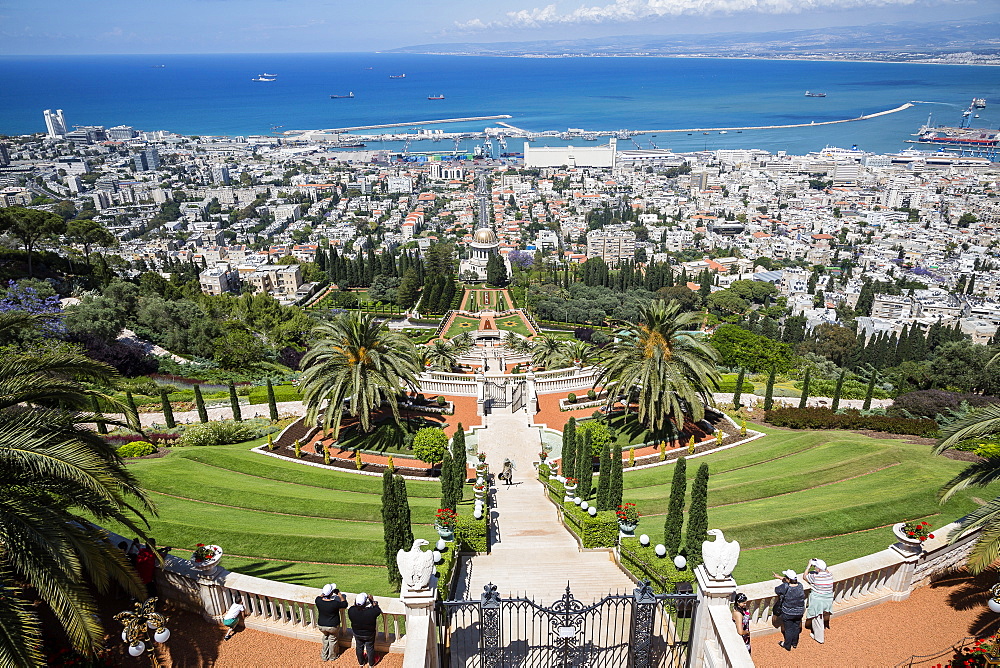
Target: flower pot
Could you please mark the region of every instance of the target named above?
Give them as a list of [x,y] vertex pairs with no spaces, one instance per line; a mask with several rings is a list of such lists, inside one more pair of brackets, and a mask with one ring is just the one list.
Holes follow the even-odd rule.
[[222,548],[216,545],[206,545],[205,547],[215,550],[215,555],[208,559],[201,561],[189,560],[189,562],[194,569],[198,571],[201,576],[208,577],[213,575],[216,571],[223,555]]
[[484,499],[486,494],[486,489],[484,488],[480,489],[475,487],[474,491],[475,499]]
[[892,530],[898,541],[891,547],[904,556],[911,556],[918,555],[923,551],[922,542],[918,539],[907,536],[903,528],[906,524],[901,522],[893,525]]
[[564,493],[564,502],[568,503],[572,502],[575,497],[576,485],[571,486],[566,486]]
[[619,537],[634,537],[634,533],[636,529],[638,523],[628,523],[619,521],[619,528],[620,530]]
[[454,541],[454,528],[446,527],[435,525],[435,529],[438,534],[440,538],[446,541]]

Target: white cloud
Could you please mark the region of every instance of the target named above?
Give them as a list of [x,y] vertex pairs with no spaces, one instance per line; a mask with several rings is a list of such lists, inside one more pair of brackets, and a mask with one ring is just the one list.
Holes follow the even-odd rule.
[[495,21],[484,21],[478,18],[455,24],[461,30],[473,31],[496,28],[533,28],[556,25],[616,23],[625,23],[674,16],[695,16],[726,15],[746,12],[761,14],[795,14],[821,10],[835,10],[914,5],[919,0],[616,0],[611,4],[596,6],[582,6],[572,11],[560,12],[554,4],[523,10],[508,12],[506,18]]

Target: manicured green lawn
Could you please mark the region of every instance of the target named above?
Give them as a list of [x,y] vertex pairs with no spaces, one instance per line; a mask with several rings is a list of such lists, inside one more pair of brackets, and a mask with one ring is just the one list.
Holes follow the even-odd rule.
[[531,331],[526,324],[520,314],[513,314],[504,317],[496,318],[495,323],[498,330],[507,331],[513,331],[524,336],[532,336]]
[[[887,526],[902,521],[926,519],[937,528],[976,508],[974,497],[989,499],[1000,494],[1000,484],[959,493],[945,504],[938,504],[936,490],[968,464],[931,454],[930,446],[909,443],[901,439],[877,439],[842,431],[794,431],[778,430],[754,425],[768,436],[737,448],[690,460],[687,470],[689,485],[702,461],[710,465],[709,504],[709,525],[723,530],[728,540],[737,539],[744,549],[734,577],[743,584],[769,578],[772,571],[801,567],[813,556],[834,564],[887,548],[895,540]],[[643,517],[638,532],[648,534],[655,543],[661,540],[674,465],[625,473],[625,500],[636,502]]]
[[[197,543],[221,544],[227,555],[222,564],[230,570],[292,583],[318,587],[333,580],[347,591],[367,591],[379,595],[392,595],[384,566],[383,531],[381,521],[381,478],[320,469],[249,452],[255,443],[194,448],[176,448],[163,458],[129,462],[129,468],[151,494],[159,515],[150,519],[151,533],[160,545],[175,546],[175,554],[184,558]],[[414,535],[432,542],[438,539],[431,522],[439,505],[440,483],[436,481],[407,481]],[[108,525],[115,532],[123,527]]]
[[464,316],[456,315],[451,324],[444,334],[445,338],[449,339],[465,331],[474,331],[478,330],[480,319]]

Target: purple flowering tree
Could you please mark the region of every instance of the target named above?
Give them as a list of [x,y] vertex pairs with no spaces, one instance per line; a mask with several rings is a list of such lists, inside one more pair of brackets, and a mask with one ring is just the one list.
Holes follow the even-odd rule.
[[64,314],[58,296],[41,297],[35,288],[28,286],[22,286],[11,280],[8,284],[6,291],[0,299],[0,313],[16,311],[29,313],[40,317],[42,322],[40,329],[45,337],[60,336],[65,331],[63,322]]
[[511,263],[523,270],[526,270],[532,267],[534,263],[534,258],[533,254],[526,251],[516,250],[507,255]]

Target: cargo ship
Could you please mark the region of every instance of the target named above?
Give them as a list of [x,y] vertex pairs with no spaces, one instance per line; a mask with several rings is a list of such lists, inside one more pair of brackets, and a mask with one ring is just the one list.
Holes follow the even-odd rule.
[[389,77],[387,78],[394,79],[401,79],[406,77],[406,73],[401,73],[403,74],[395,75],[389,75]]
[[443,94],[439,94],[437,95],[432,95],[427,97],[428,100],[444,100],[445,96]]
[[350,99],[355,97],[354,93],[352,92],[347,93],[349,94],[343,95],[339,95],[331,94],[330,97],[332,99]]
[[988,148],[1000,146],[1000,131],[986,128],[957,127],[941,126],[934,127],[924,124],[916,135],[917,140],[908,140],[913,143],[939,144],[957,146]]
[[822,92],[811,92],[807,90],[805,93],[806,98],[807,97],[826,97],[826,93]]

